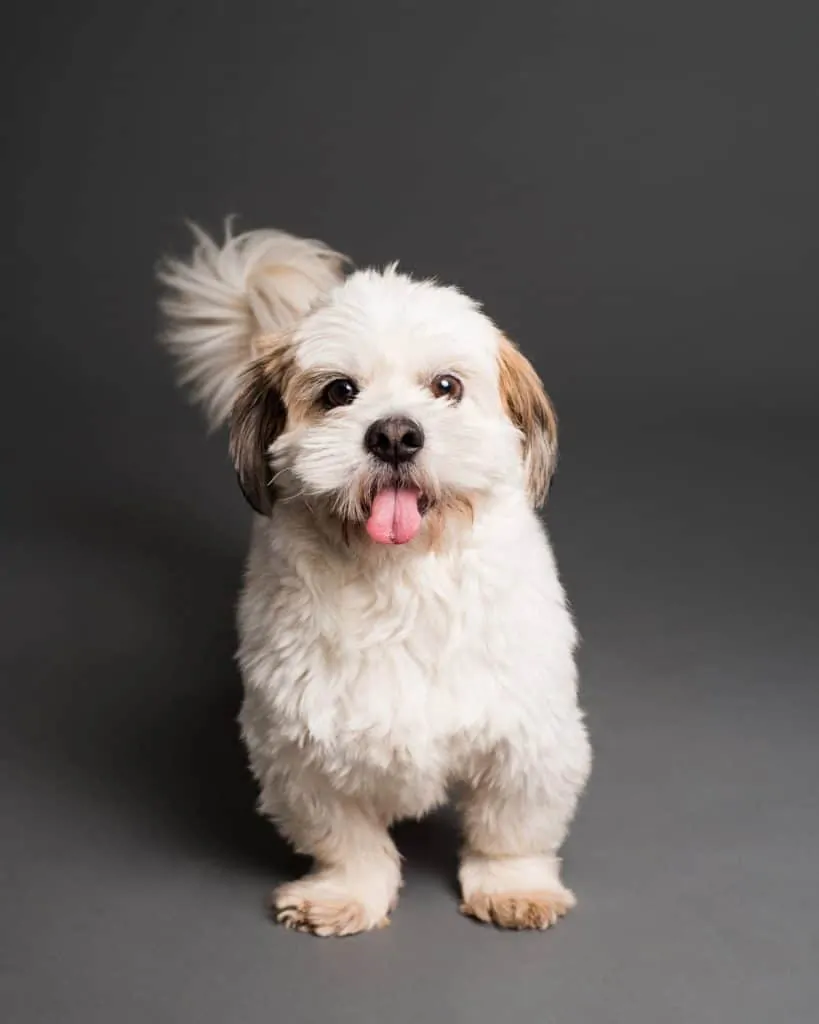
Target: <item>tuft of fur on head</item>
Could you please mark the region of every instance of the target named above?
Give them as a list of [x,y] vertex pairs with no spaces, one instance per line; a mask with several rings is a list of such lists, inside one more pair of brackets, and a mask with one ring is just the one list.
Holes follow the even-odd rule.
[[178,362],[182,382],[189,386],[195,400],[202,404],[213,427],[226,421],[238,395],[242,376],[251,361],[263,352],[263,336],[286,329],[305,315],[324,295],[343,280],[348,259],[317,240],[298,238],[278,230],[256,230],[233,236],[229,219],[221,246],[194,223],[190,226],[197,243],[188,259],[165,258],[157,274],[165,292],[159,304],[166,320],[161,338]]

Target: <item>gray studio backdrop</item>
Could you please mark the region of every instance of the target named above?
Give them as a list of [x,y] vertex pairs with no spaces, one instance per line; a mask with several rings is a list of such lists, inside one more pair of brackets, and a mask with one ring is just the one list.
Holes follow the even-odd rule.
[[[2,705],[4,1018],[17,1024],[176,1021],[530,1021],[578,1024],[805,1024],[816,1019],[817,979],[817,487],[819,199],[819,16],[812,2],[589,0],[558,2],[94,3],[15,5],[4,33],[11,227],[5,236]],[[566,852],[566,875],[581,897],[578,911],[548,935],[505,936],[459,918],[453,884],[457,832],[447,815],[398,830],[409,878],[403,901],[387,933],[327,944],[274,929],[262,912],[266,889],[299,866],[253,812],[253,795],[236,737],[232,610],[248,523],[220,434],[210,438],[176,391],[155,338],[154,264],[161,251],[185,251],[185,216],[216,230],[229,211],[246,227],[272,225],[323,238],[364,265],[399,259],[408,270],[454,282],[475,296],[536,362],[562,414],[563,462],[547,518],[583,635],[583,692],[598,753],[597,770]]]

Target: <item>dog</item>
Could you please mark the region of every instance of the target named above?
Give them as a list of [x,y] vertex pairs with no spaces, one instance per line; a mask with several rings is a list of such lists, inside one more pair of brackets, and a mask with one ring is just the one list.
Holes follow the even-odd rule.
[[397,820],[421,817],[453,797],[464,829],[458,877],[464,914],[509,929],[546,929],[576,904],[574,894],[561,882],[559,851],[590,773],[591,749],[577,691],[575,627],[538,508],[545,500],[557,458],[556,414],[530,361],[462,291],[388,268],[354,270],[345,257],[322,243],[267,229],[233,235],[229,221],[221,243],[196,228],[192,255],[162,262],[164,341],[179,364],[180,374],[215,426],[229,422],[229,448],[241,490],[255,512],[245,578],[238,606],[238,660],[245,689],[239,723],[259,792],[259,806],[297,851],[313,859],[313,871],[274,890],[271,907],[279,923],[320,936],[349,935],[387,925],[401,886],[401,860],[388,830]]

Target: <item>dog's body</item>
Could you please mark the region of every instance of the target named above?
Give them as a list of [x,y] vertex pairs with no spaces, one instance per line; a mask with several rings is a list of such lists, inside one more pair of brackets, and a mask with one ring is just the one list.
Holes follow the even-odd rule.
[[560,881],[558,853],[589,771],[591,754],[576,695],[575,632],[546,536],[533,507],[545,494],[556,456],[555,416],[530,366],[471,301],[457,291],[405,278],[393,269],[342,276],[340,258],[325,247],[274,232],[257,232],[227,240],[222,250],[201,234],[192,262],[166,265],[168,341],[215,422],[231,418],[231,448],[242,489],[257,512],[239,615],[239,658],[246,691],[240,721],[260,790],[260,805],[298,850],[315,858],[314,873],[277,889],[273,902],[281,922],[321,934],[348,934],[385,924],[400,887],[399,859],[387,829],[397,819],[421,816],[456,792],[466,834],[460,874],[465,912],[510,927],[546,928],[575,903]]

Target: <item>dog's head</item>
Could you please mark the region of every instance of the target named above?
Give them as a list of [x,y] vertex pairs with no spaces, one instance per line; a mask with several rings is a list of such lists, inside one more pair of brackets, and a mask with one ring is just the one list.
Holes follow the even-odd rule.
[[260,356],[248,371],[231,418],[231,452],[244,494],[258,512],[269,515],[275,501],[302,500],[307,508],[340,524],[346,537],[356,530],[380,544],[403,544],[422,536],[438,536],[452,517],[470,518],[477,502],[501,488],[524,488],[535,506],[545,499],[557,455],[556,421],[553,409],[532,366],[470,299],[455,289],[411,280],[390,267],[386,272],[364,271],[352,275],[287,332],[259,339]]

